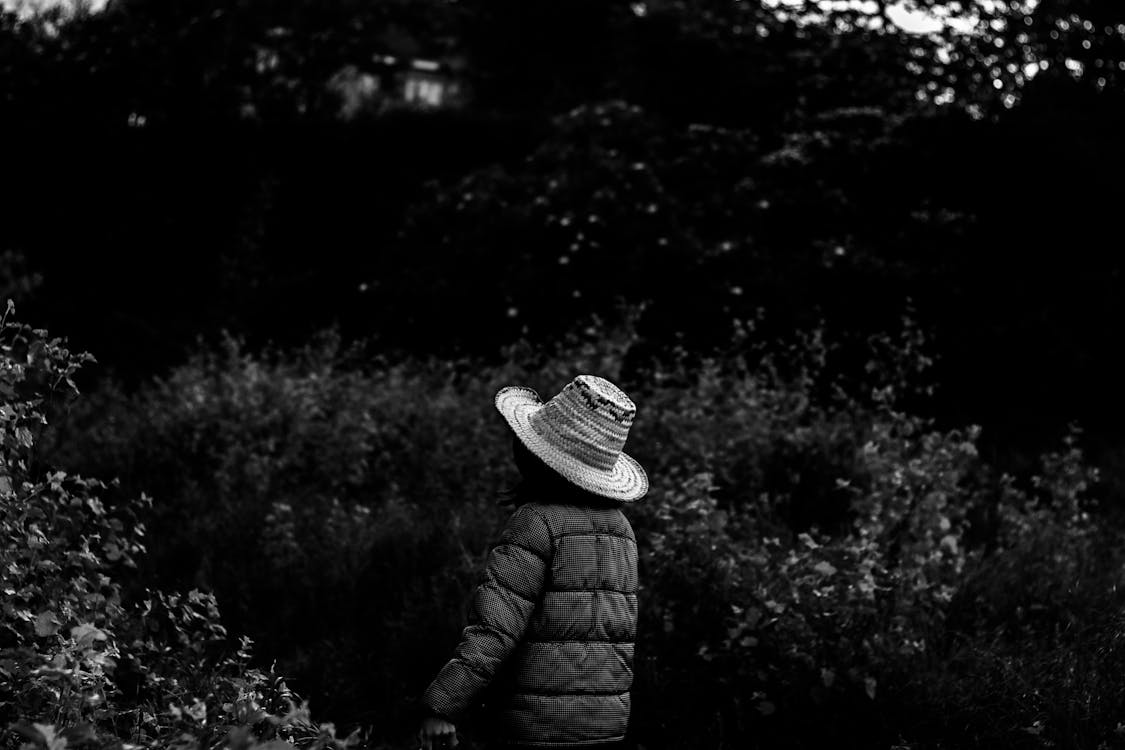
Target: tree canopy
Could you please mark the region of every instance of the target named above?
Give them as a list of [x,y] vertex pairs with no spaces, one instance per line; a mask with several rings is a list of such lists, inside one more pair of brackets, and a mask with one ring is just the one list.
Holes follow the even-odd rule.
[[[13,175],[0,196],[10,215],[0,246],[43,280],[30,300],[56,329],[63,324],[108,362],[142,373],[176,362],[199,333],[231,328],[265,339],[292,340],[331,323],[395,346],[485,352],[522,331],[550,337],[571,319],[612,313],[620,303],[649,305],[642,326],[657,348],[685,341],[704,348],[726,338],[731,320],[764,313],[780,329],[826,316],[858,338],[898,317],[908,297],[941,340],[949,402],[976,419],[1028,433],[1025,413],[1039,412],[1049,433],[1070,419],[1102,421],[1119,371],[1102,343],[1118,335],[1120,260],[1102,238],[1112,236],[1122,152],[1125,5],[1085,0],[855,2],[670,0],[552,3],[539,0],[304,0],[279,5],[248,0],[111,0],[103,10],[0,15],[0,117]],[[334,75],[362,76],[387,58],[450,61],[471,96],[461,109],[378,109],[345,122]],[[903,13],[923,14],[931,31],[903,25]]]

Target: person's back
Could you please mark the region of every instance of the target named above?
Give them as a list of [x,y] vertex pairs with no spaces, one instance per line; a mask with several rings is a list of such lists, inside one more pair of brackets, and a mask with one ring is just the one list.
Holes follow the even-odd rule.
[[[637,548],[632,528],[620,508],[555,502],[523,504],[516,514],[534,516],[526,524],[535,536],[536,554],[542,551],[549,555],[542,591],[529,618],[527,628],[507,663],[497,676],[488,708],[499,738],[526,744],[543,743],[562,746],[623,741],[629,718],[637,608]],[[519,585],[520,573],[512,571],[500,574]]]
[[[451,733],[453,725],[473,703],[482,702],[492,741],[501,747],[568,748],[610,746],[624,741],[629,720],[638,590],[636,537],[620,505],[643,496],[648,486],[642,470],[619,450],[632,418],[632,402],[606,381],[592,379],[597,390],[591,397],[582,393],[584,375],[567,387],[579,391],[573,400],[606,410],[620,426],[621,435],[610,466],[623,476],[578,476],[571,467],[516,430],[515,450],[523,481],[517,495],[520,502],[491,553],[471,605],[468,624],[455,654],[427,689],[421,702],[433,717],[420,733],[423,747],[431,747],[430,741]],[[561,435],[590,435],[598,425],[560,423],[567,429],[552,426],[550,412],[535,429]],[[604,404],[607,392],[616,403]],[[615,404],[625,404],[618,417]]]

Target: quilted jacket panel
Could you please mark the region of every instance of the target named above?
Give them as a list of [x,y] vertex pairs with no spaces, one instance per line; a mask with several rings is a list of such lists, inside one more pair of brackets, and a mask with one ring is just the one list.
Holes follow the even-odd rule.
[[424,693],[423,702],[429,710],[457,720],[470,706],[487,696],[490,722],[499,740],[528,745],[583,747],[623,740],[629,717],[637,610],[637,546],[632,528],[619,507],[551,502],[523,504],[514,512],[490,555],[469,609],[468,623],[452,660],[445,665]]

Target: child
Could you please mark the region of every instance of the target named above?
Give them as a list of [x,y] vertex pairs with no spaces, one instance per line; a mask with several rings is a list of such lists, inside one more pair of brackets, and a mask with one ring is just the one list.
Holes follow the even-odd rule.
[[470,607],[469,621],[455,654],[425,691],[422,701],[427,715],[418,734],[423,750],[457,745],[455,723],[473,702],[484,702],[494,748],[612,748],[624,742],[629,717],[637,607],[637,551],[635,535],[620,506],[641,499],[649,488],[646,474],[637,462],[622,452],[636,407],[620,389],[603,378],[581,374],[546,404],[530,388],[508,387],[496,394],[496,406],[513,430],[515,459],[523,480],[516,491],[517,508],[492,551]]

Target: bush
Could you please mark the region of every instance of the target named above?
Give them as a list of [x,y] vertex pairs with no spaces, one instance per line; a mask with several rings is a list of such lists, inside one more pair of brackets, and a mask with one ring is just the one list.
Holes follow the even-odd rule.
[[[984,743],[1095,746],[1119,735],[1115,703],[1121,692],[1113,681],[1122,653],[1119,534],[1096,526],[1090,492],[1099,475],[1084,462],[1077,431],[1066,438],[1062,451],[1045,455],[1038,473],[1022,482],[1005,475],[994,477],[977,452],[978,427],[944,431],[898,407],[903,395],[926,394],[924,340],[910,324],[899,338],[875,337],[866,396],[845,393],[827,381],[832,351],[816,336],[806,338],[785,368],[768,356],[753,370],[741,356],[664,373],[680,392],[642,394],[643,404],[660,404],[660,414],[638,431],[638,441],[665,454],[647,460],[656,478],[648,502],[636,509],[635,525],[644,532],[642,612],[647,628],[640,681],[650,708],[638,716],[646,732],[678,747],[714,747],[751,737],[765,746],[821,746],[829,737],[848,736],[858,747],[929,742],[941,747],[974,747]],[[698,697],[685,707],[684,693]]]
[[[817,746],[842,733],[861,745],[973,746],[984,741],[1008,744],[1114,740],[1113,671],[1120,659],[1119,548],[1090,513],[1095,479],[1074,436],[1031,477],[996,476],[977,454],[978,428],[941,430],[904,407],[928,396],[925,337],[912,325],[870,341],[871,360],[858,380],[833,377],[839,352],[817,331],[782,346],[756,346],[753,325],[743,329],[730,352],[701,361],[682,354],[640,364],[636,334],[595,324],[551,348],[517,345],[498,363],[424,358],[389,362],[328,334],[298,352],[250,353],[234,339],[130,395],[109,390],[72,413],[68,428],[55,436],[73,466],[88,464],[119,473],[126,491],[151,490],[150,528],[163,543],[149,558],[150,571],[163,585],[197,583],[215,594],[230,622],[258,639],[259,657],[275,659],[322,711],[347,724],[370,724],[375,735],[395,741],[411,731],[413,701],[453,648],[476,569],[507,512],[494,501],[512,474],[506,429],[492,408],[492,396],[503,384],[531,383],[549,397],[578,372],[597,372],[618,381],[640,404],[628,450],[648,468],[653,485],[648,499],[627,509],[640,538],[642,573],[634,732],[646,746],[688,748],[757,742],[766,746]],[[1014,685],[1042,682],[1024,694]]]
[[144,487],[154,498],[148,519],[155,544],[142,573],[169,587],[197,586],[219,597],[228,627],[252,634],[260,658],[277,661],[303,693],[317,696],[317,708],[352,723],[375,723],[386,733],[405,732],[423,679],[449,656],[443,650],[418,650],[421,643],[452,643],[459,633],[461,609],[488,545],[508,512],[497,505],[497,491],[511,482],[510,441],[491,404],[496,390],[507,382],[532,382],[532,371],[562,387],[573,366],[603,372],[622,355],[571,342],[572,360],[552,365],[558,373],[544,373],[545,355],[525,346],[511,352],[509,365],[479,368],[470,362],[423,360],[389,363],[328,333],[297,352],[249,353],[241,342],[230,338],[219,351],[204,352],[132,396],[110,388],[73,410],[54,438],[69,465],[113,470],[126,488]]
[[139,601],[128,598],[122,580],[145,554],[143,518],[151,508],[148,497],[121,495],[113,485],[50,468],[39,453],[39,437],[53,415],[78,395],[73,376],[93,357],[68,351],[63,341],[11,320],[11,303],[0,322],[0,534],[7,541],[0,553],[0,588],[4,595],[0,618],[0,719],[26,740],[19,747],[59,750],[69,745],[121,746],[122,741],[159,747],[200,748],[226,741],[231,748],[346,747],[350,741],[335,739],[333,728],[314,725],[281,679],[251,667],[250,640],[242,639],[241,648],[231,649],[213,596],[193,590],[185,595],[147,590]]

